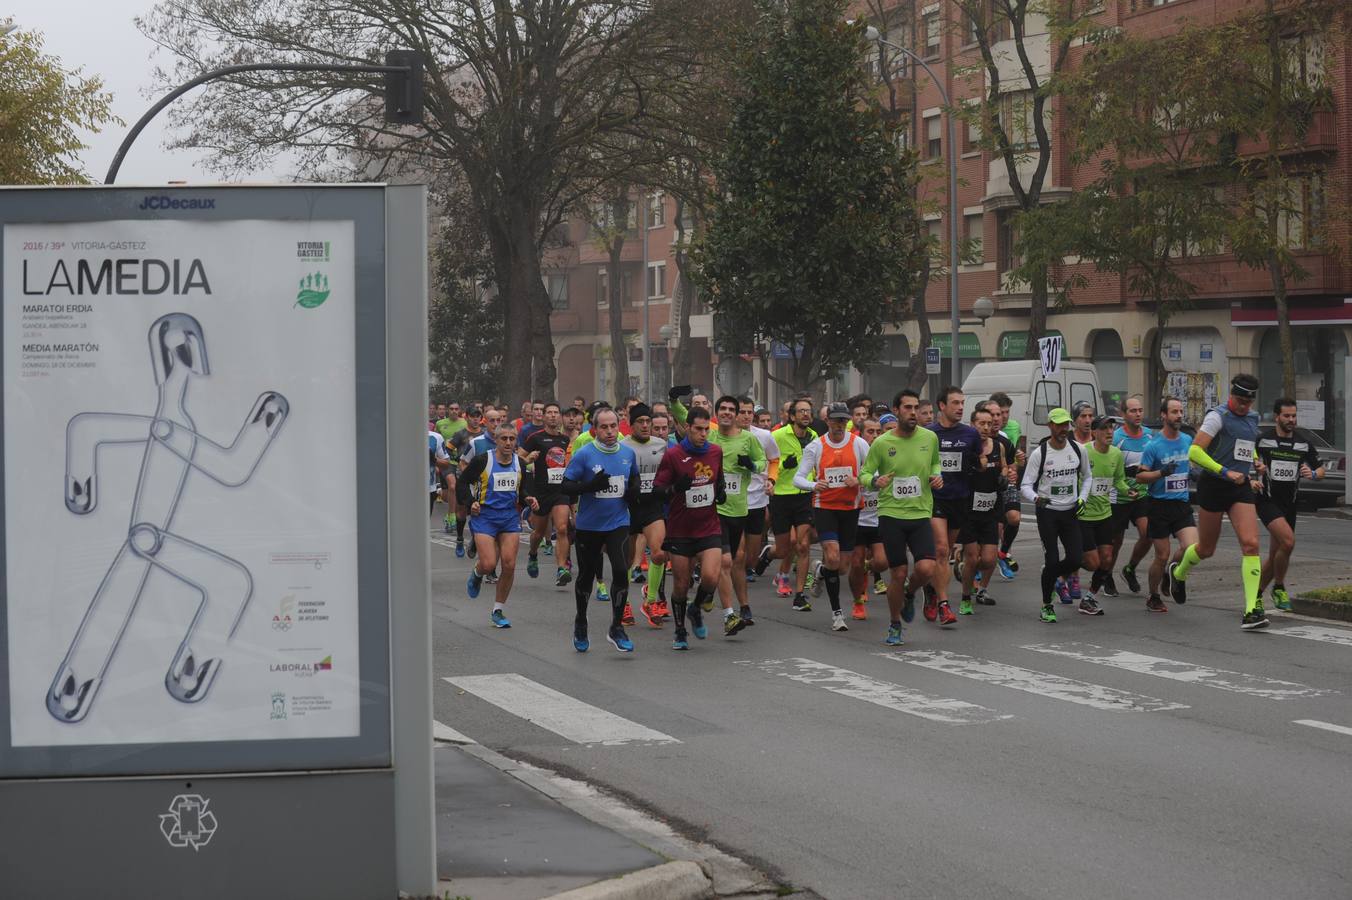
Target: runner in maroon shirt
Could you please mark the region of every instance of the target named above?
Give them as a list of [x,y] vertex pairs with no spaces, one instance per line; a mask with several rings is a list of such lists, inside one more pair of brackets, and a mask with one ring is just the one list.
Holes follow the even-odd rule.
[[[704,603],[711,603],[720,577],[722,536],[717,504],[725,501],[722,477],[722,450],[708,441],[710,418],[707,410],[696,406],[689,411],[686,436],[663,454],[654,479],[654,492],[670,493],[666,538],[663,548],[669,553],[673,572],[673,596],[671,604],[675,622],[674,650],[688,650],[685,620],[688,607],[692,629],[698,639],[705,639],[707,632],[702,615]],[[692,581],[692,564],[697,558],[701,568],[701,579],[694,604],[688,606],[687,597]]]

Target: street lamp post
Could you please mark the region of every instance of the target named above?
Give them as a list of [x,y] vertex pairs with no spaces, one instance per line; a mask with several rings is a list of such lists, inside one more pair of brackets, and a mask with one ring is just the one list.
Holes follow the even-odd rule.
[[949,165],[948,189],[949,201],[949,230],[950,256],[949,268],[951,345],[950,384],[960,385],[960,353],[958,281],[959,250],[958,243],[957,157],[952,104],[943,82],[929,65],[918,55],[909,49],[884,39],[876,27],[870,25],[866,27],[865,35],[867,39],[900,52],[922,67],[928,74],[939,91],[946,108],[947,136],[947,150]]
[[646,402],[651,402],[653,397],[651,383],[652,370],[650,360],[651,349],[650,330],[650,298],[651,292],[649,284],[649,244],[648,231],[651,208],[651,196],[643,194],[643,212],[641,220],[643,256],[643,355],[643,373],[642,392]]

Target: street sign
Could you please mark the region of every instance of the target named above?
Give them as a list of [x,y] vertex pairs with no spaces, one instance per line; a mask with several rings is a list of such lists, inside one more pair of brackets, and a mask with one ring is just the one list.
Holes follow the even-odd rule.
[[1060,334],[1047,337],[1040,338],[1038,342],[1042,373],[1043,377],[1050,377],[1058,374],[1064,343],[1064,339]]
[[927,375],[938,375],[941,371],[941,355],[939,347],[932,347],[925,348],[925,353],[926,371]]

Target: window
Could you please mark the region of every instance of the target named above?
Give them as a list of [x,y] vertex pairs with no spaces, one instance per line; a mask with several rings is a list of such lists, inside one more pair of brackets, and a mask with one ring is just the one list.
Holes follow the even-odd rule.
[[942,31],[939,11],[936,9],[926,13],[922,17],[922,26],[924,38],[924,46],[923,55],[927,57],[939,56],[941,47],[941,35]]
[[660,227],[665,224],[665,198],[661,191],[648,196],[647,225],[650,228]]
[[546,284],[552,308],[556,310],[565,310],[569,308],[568,282],[568,274],[551,274],[546,277]]
[[1051,409],[1061,407],[1061,387],[1059,383],[1047,381],[1039,381],[1035,388],[1033,410],[1032,414],[1034,423],[1045,426],[1049,421],[1048,415]]
[[1070,403],[1072,408],[1081,402],[1088,402],[1094,409],[1096,414],[1099,410],[1098,398],[1096,395],[1093,386],[1085,383],[1073,382],[1070,387]]
[[1320,172],[1288,177],[1278,189],[1273,201],[1277,206],[1277,225],[1278,235],[1288,249],[1311,249],[1320,246],[1325,214],[1324,203],[1323,180]]
[[967,263],[972,264],[979,264],[985,262],[984,243],[984,216],[980,213],[964,216],[965,234],[967,242]]
[[648,264],[647,297],[652,298],[665,298],[665,272],[666,264],[662,262],[656,262]]
[[999,121],[1007,136],[1012,148],[1016,150],[1025,150],[1036,146],[1036,137],[1034,125],[1034,99],[1032,90],[1011,92],[1001,98],[999,114]]
[[982,34],[986,33],[988,37],[988,24],[990,16],[990,9],[983,3],[976,9],[977,15],[966,15],[966,27],[964,43],[968,45],[977,44]]
[[1316,88],[1324,84],[1325,66],[1324,44],[1322,34],[1301,34],[1283,38],[1281,42],[1286,65],[1286,74],[1291,81],[1302,83],[1308,88]]
[[982,103],[978,100],[964,102],[964,117],[966,121],[966,127],[964,151],[969,152],[980,149],[983,133],[981,118],[982,112]]
[[598,307],[608,307],[609,299],[609,281],[607,272],[604,269],[598,270],[596,283],[597,287],[597,301]]
[[941,119],[939,115],[934,115],[925,119],[926,139],[926,159],[936,159],[942,156]]

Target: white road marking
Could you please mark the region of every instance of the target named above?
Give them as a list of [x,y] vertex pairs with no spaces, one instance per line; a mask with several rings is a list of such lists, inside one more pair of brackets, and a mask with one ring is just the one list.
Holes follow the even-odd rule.
[[1352,728],[1315,720],[1304,719],[1302,720],[1294,720],[1293,724],[1301,725],[1349,736],[1352,736]]
[[1087,643],[1070,642],[1055,644],[1025,645],[1023,649],[1087,662],[1177,681],[1201,685],[1221,690],[1277,700],[1317,697],[1337,692],[1296,683],[1124,651],[1110,649]]
[[441,722],[433,720],[433,737],[434,741],[445,742],[459,744],[473,744],[477,742]]
[[1270,630],[1271,634],[1319,641],[1346,646],[1352,646],[1352,629],[1329,628],[1320,626],[1301,625]]
[[876,680],[862,674],[805,658],[791,658],[782,660],[736,661],[740,665],[752,666],[764,672],[826,689],[833,692],[888,708],[898,712],[948,724],[976,724],[1012,718],[981,706],[956,699],[934,697],[890,683]]
[[510,713],[577,743],[586,744],[621,745],[632,743],[681,743],[677,739],[603,710],[514,673],[489,675],[446,677],[445,681],[505,710]]
[[876,654],[889,659],[971,679],[1104,710],[1141,712],[1186,709],[1185,705],[1041,672],[944,651],[913,651],[902,654]]

